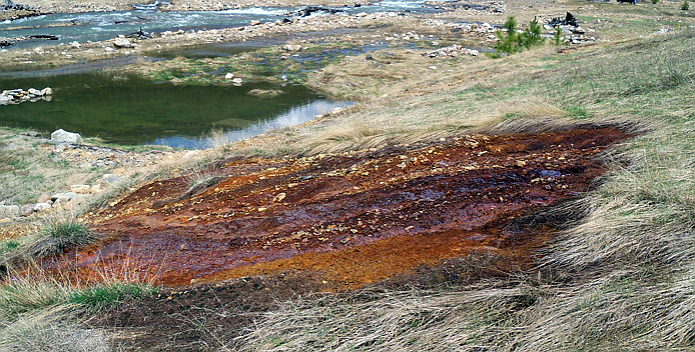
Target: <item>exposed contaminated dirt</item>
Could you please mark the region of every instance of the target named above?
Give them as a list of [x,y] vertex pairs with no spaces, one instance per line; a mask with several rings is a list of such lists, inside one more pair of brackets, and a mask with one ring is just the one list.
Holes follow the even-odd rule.
[[533,135],[470,136],[453,138],[431,145],[300,158],[263,159],[255,158],[231,160],[197,176],[211,181],[190,189],[190,176],[149,183],[104,210],[90,215],[94,228],[107,238],[96,245],[68,253],[65,257],[52,261],[50,266],[74,265],[86,279],[108,275],[140,275],[161,284],[174,286],[297,270],[319,273],[332,289],[354,288],[411,271],[418,266],[481,251],[503,256],[531,257],[531,251],[548,237],[542,231],[534,234],[504,230],[507,220],[562,199],[579,196],[604,169],[593,157],[626,135],[616,129],[602,128]]

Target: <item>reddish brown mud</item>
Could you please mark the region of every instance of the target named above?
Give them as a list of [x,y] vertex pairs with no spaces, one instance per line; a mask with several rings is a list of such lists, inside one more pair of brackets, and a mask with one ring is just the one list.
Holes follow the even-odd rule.
[[153,277],[156,283],[179,285],[294,270],[318,272],[339,288],[352,288],[411,271],[417,266],[464,255],[473,251],[489,251],[502,256],[531,256],[531,250],[546,240],[547,234],[532,235],[503,231],[510,218],[565,198],[579,196],[604,169],[593,157],[613,143],[627,137],[617,129],[603,128],[531,135],[474,136],[453,138],[435,145],[301,158],[266,159],[254,158],[231,161],[203,175],[215,175],[222,180],[208,188],[190,191],[188,178],[182,177],[148,184],[107,209],[90,217],[95,229],[108,235],[100,244],[65,255],[82,275],[136,275]]

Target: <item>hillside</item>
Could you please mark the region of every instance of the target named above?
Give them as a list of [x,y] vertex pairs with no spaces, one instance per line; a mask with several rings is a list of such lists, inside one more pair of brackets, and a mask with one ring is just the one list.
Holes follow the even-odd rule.
[[[246,80],[276,82],[279,72],[297,72],[293,79],[326,95],[351,98],[356,104],[321,114],[308,123],[271,129],[258,136],[232,143],[221,138],[211,148],[195,152],[106,145],[73,148],[69,158],[55,159],[56,151],[25,131],[5,129],[0,157],[8,166],[0,170],[7,200],[28,199],[35,192],[61,191],[73,181],[89,183],[107,172],[122,175],[124,182],[88,197],[65,213],[59,208],[2,221],[0,241],[0,350],[47,351],[138,351],[685,351],[694,349],[693,310],[694,146],[695,36],[691,15],[676,2],[624,4],[576,1],[531,2],[509,1],[502,12],[464,13],[462,9],[356,26],[353,33],[324,33],[273,43],[259,50],[213,58],[183,57],[111,67],[107,74],[117,77],[134,74],[173,85],[225,85],[224,69],[233,69]],[[480,18],[499,26],[514,15],[524,30],[532,18],[562,17],[567,10],[575,14],[582,29],[596,38],[576,44],[551,45],[552,40],[511,53],[429,55],[458,41],[468,48],[474,39],[495,48],[494,31],[474,30],[456,38],[458,31],[424,27],[425,21]],[[357,41],[365,45],[406,31],[437,34],[446,43],[433,49],[430,38],[411,46],[408,39],[368,52],[350,52]],[[75,165],[119,147],[121,160],[140,159],[138,166],[115,159],[113,168],[79,168]],[[305,57],[340,51],[317,65]]]

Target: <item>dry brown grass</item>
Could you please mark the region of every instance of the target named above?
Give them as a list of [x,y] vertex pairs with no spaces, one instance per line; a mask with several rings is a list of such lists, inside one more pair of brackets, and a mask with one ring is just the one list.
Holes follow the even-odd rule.
[[[491,93],[490,103],[499,102],[504,115],[491,120],[490,131],[507,132],[541,131],[575,125],[619,123],[628,130],[646,133],[626,143],[604,156],[615,167],[583,201],[557,211],[573,224],[542,252],[543,258],[535,273],[471,287],[454,287],[437,291],[419,290],[389,293],[366,300],[357,300],[339,296],[288,303],[278,310],[262,315],[246,335],[229,344],[250,351],[646,351],[686,351],[695,349],[695,291],[693,281],[695,274],[695,182],[695,128],[693,122],[695,107],[689,98],[695,90],[691,77],[695,77],[695,31],[687,30],[676,34],[631,42],[611,50],[572,55],[562,64],[578,68],[571,77],[557,82],[560,73],[546,72],[531,80],[534,86],[519,83],[523,89],[510,89],[498,84],[494,91],[484,90],[477,96],[476,106],[487,106],[486,94]],[[549,96],[547,104],[517,104],[528,96]],[[577,117],[576,110],[577,103],[589,113]],[[623,66],[610,65],[616,61],[637,63]],[[633,45],[649,49],[635,51]]]

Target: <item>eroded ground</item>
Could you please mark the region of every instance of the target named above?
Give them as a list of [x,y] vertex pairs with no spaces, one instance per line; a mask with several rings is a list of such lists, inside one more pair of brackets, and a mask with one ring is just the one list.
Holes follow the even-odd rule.
[[504,230],[508,220],[521,214],[566,198],[579,196],[604,169],[594,158],[609,145],[625,137],[618,129],[602,128],[532,135],[471,136],[452,138],[435,144],[300,158],[261,159],[255,158],[232,160],[201,173],[197,178],[208,181],[191,189],[191,176],[159,181],[146,185],[104,210],[90,215],[94,228],[107,238],[95,246],[69,253],[53,265],[74,265],[84,278],[98,278],[104,275],[135,275],[173,286],[292,271],[307,271],[318,274],[330,289],[354,288],[411,271],[416,267],[475,252],[489,252],[499,256],[516,257],[519,264],[532,257],[531,251],[546,239],[546,233],[531,234]]

